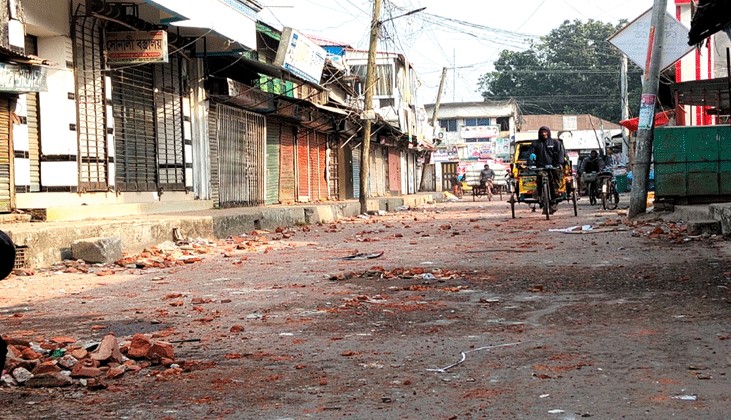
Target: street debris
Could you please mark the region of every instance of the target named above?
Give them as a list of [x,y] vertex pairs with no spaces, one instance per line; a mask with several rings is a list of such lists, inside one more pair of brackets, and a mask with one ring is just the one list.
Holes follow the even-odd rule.
[[690,394],[688,395],[675,395],[670,398],[672,399],[686,401],[696,401],[697,399],[697,395]]
[[344,257],[340,259],[347,260],[359,260],[372,259],[381,257],[384,253],[384,251],[379,251],[381,252],[369,253],[358,253]]
[[461,364],[465,361],[468,353],[487,350],[491,350],[497,348],[504,347],[513,346],[525,343],[528,341],[518,342],[497,345],[491,346],[487,346],[481,347],[474,349],[461,352],[461,359],[457,362],[453,364],[447,366],[443,368],[431,368],[425,369],[430,372],[446,373],[448,370]]
[[572,226],[567,228],[559,229],[549,229],[549,232],[558,232],[570,234],[591,234],[613,232],[617,232],[628,231],[629,229],[625,227],[621,226],[608,227],[600,228],[595,228],[591,225],[583,225],[581,226]]
[[427,270],[421,267],[405,268],[395,268],[391,270],[385,270],[383,267],[375,266],[363,272],[347,272],[328,276],[329,280],[336,281],[350,280],[356,278],[402,279],[410,279],[433,280],[440,282],[446,282],[446,281],[465,277],[465,273],[437,268]]
[[187,369],[184,363],[176,361],[172,343],[153,338],[139,333],[120,342],[112,333],[104,336],[101,342],[85,343],[72,337],[60,336],[33,342],[17,337],[3,337],[8,344],[7,349],[8,353],[1,381],[2,385],[14,387],[41,388],[73,386],[83,386],[91,390],[107,389],[107,380],[116,379],[128,373],[134,374],[146,369],[158,369],[149,371],[147,375],[154,376],[160,379],[178,376]]

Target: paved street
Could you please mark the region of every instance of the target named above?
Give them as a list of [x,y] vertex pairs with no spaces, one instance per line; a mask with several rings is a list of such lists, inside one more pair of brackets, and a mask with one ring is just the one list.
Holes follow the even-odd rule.
[[[0,281],[0,330],[13,347],[8,364],[33,369],[40,363],[86,350],[98,356],[103,338],[113,333],[123,356],[92,357],[98,375],[72,370],[72,383],[62,387],[21,385],[6,375],[0,393],[3,418],[128,418],[132,419],[251,418],[436,418],[658,418],[728,418],[731,401],[729,348],[731,344],[731,246],[720,238],[687,236],[683,225],[656,220],[651,216],[627,224],[623,211],[602,211],[581,199],[577,218],[565,202],[550,220],[520,204],[514,220],[505,201],[468,200],[431,205],[324,225],[292,226],[270,231],[248,232],[214,244],[192,238],[189,245],[162,254],[179,262],[158,267],[133,263],[155,257],[155,252],[129,257],[127,267],[70,265]],[[136,353],[141,339],[171,343],[174,357]],[[26,348],[33,350],[39,359],[33,363]]]

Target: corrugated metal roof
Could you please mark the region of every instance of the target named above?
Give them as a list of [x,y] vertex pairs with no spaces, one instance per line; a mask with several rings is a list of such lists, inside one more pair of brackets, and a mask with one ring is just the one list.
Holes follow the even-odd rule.
[[0,56],[3,56],[12,61],[19,63],[35,65],[51,65],[52,63],[48,60],[32,55],[26,55],[8,48],[0,45]]

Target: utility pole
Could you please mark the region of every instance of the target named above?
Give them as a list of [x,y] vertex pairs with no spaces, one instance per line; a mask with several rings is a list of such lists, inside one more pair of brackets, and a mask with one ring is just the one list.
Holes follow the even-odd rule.
[[[628,57],[624,54],[622,54],[621,63],[621,93],[622,97],[621,102],[622,102],[621,109],[621,119],[626,121],[629,117],[629,109],[628,86]],[[626,127],[622,127],[622,154],[629,156],[629,131]]]
[[[436,131],[438,120],[437,118],[444,86],[447,73],[447,67],[443,67],[442,73],[436,99],[435,105],[432,116],[431,121],[432,126]],[[424,176],[426,172],[426,167],[430,160],[425,158],[424,164],[422,168],[422,173],[419,191],[423,191],[425,187],[425,181]]]
[[647,206],[647,193],[654,135],[655,117],[655,108],[661,70],[660,66],[664,39],[664,19],[667,7],[667,0],[655,0],[652,13],[646,66],[645,70],[642,96],[640,107],[635,156],[635,161],[632,167],[633,177],[628,217],[632,219],[646,212]]
[[363,138],[361,148],[360,189],[359,201],[361,214],[368,213],[367,202],[369,195],[368,187],[369,167],[370,143],[372,120],[372,104],[376,65],[377,43],[380,25],[381,0],[374,0],[373,14],[371,24],[370,39],[367,62],[364,103],[364,117]]

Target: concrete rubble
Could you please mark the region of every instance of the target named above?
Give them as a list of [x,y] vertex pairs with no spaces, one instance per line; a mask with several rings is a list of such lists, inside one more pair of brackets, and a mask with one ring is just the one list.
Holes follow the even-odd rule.
[[172,344],[143,334],[136,334],[121,340],[113,335],[107,335],[98,343],[87,343],[72,337],[35,338],[33,342],[21,337],[6,336],[2,337],[8,344],[8,355],[2,375],[2,383],[7,386],[37,388],[81,386],[96,390],[105,389],[108,382],[127,374],[135,374],[144,370],[149,376],[168,375],[183,372],[182,364],[176,361]]

